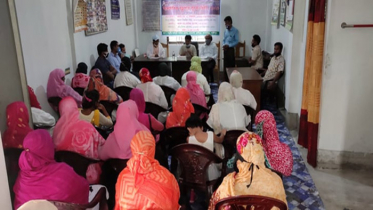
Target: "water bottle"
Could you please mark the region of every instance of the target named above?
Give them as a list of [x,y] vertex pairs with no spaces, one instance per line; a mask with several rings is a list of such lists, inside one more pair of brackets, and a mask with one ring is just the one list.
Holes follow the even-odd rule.
[[172,60],[175,60],[175,52],[173,50],[172,55]]

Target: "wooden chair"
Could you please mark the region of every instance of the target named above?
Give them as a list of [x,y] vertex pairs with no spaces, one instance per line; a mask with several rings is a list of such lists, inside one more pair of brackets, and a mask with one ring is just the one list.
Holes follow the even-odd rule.
[[197,54],[198,57],[199,55],[199,43],[197,42],[191,42],[191,44],[195,46]]
[[49,99],[48,97],[48,102],[53,109],[53,110],[57,112],[58,116],[59,114],[59,104],[62,99],[63,98],[57,97],[50,97]]
[[83,88],[73,88],[74,90],[82,96],[83,96],[85,89]]
[[161,43],[162,47],[165,49],[167,49],[167,57],[169,57],[169,37],[167,37],[167,44]]
[[221,56],[220,58],[221,47],[220,49],[221,44],[219,40],[218,44],[217,42],[216,45],[218,49],[218,54],[217,61],[216,65],[214,69],[214,73],[218,74],[217,75],[217,82],[219,85],[220,79],[220,62]]
[[11,198],[12,203],[13,203],[15,196],[15,194],[13,190],[13,187],[17,179],[19,171],[20,171],[19,164],[19,159],[20,155],[23,151],[23,149],[15,148],[5,148],[4,150],[4,154],[6,166],[7,174],[9,183],[9,187]]
[[118,87],[114,89],[115,92],[122,97],[123,101],[125,101],[129,100],[130,96],[130,92],[132,91],[132,88],[124,86],[120,86],[122,87]]
[[63,162],[67,164],[72,167],[77,174],[85,178],[86,178],[86,173],[87,169],[90,164],[100,162],[97,160],[95,160],[87,158],[77,153],[69,151],[56,151],[55,154],[55,160],[58,162]]
[[56,201],[49,201],[53,204],[60,210],[68,210],[66,209],[73,210],[83,210],[90,209],[94,207],[98,204],[99,204],[99,210],[107,210],[109,209],[106,201],[106,189],[102,187],[98,192],[90,203],[84,205],[78,204],[67,203]]
[[161,87],[164,93],[168,103],[168,107],[172,107],[172,105],[171,96],[176,94],[176,91],[173,89],[167,86],[162,85],[159,87]]
[[101,182],[107,189],[109,193],[109,197],[108,202],[109,209],[114,209],[115,203],[115,187],[118,177],[121,172],[127,165],[128,159],[124,160],[120,159],[110,159],[106,161],[105,161],[102,167]]
[[108,101],[100,101],[100,102],[105,108],[110,116],[111,116],[112,111],[117,109],[118,107],[118,105],[112,102]]
[[154,104],[150,102],[146,102],[145,114],[146,113],[148,113],[152,115],[157,119],[158,119],[158,117],[159,113],[167,111],[167,110],[160,106],[156,104]]
[[231,131],[227,131],[226,135],[224,138],[223,144],[225,152],[225,159],[231,159],[236,152],[236,145],[237,139],[240,135],[244,133],[246,131],[238,130],[229,130]]
[[251,122],[248,127],[248,130],[252,131],[253,129],[253,123],[255,123],[255,121],[256,109],[255,111],[252,107],[244,105],[243,105],[246,111],[247,116],[248,115],[250,115],[251,119]]
[[243,195],[241,196],[235,196],[226,198],[219,201],[215,206],[215,210],[223,210],[227,209],[234,210],[249,210],[253,209],[258,210],[270,210],[274,207],[276,207],[280,210],[286,210],[287,206],[284,202],[277,199],[272,198],[263,196],[251,195]]
[[[244,43],[240,42],[238,43],[235,48],[236,52],[235,50],[235,57],[237,58],[241,58],[245,57],[246,45],[246,41],[242,42]],[[241,56],[240,52],[241,50],[239,49],[243,48],[243,55]]]
[[[211,151],[201,146],[192,144],[182,144],[173,148],[171,152],[173,157],[179,161],[181,169],[181,174],[178,182],[182,192],[186,193],[187,190],[194,189],[204,192],[208,195],[206,197],[208,200],[211,196],[213,191],[217,188],[220,181],[222,176],[223,178],[225,174],[226,163],[224,161]],[[214,180],[208,181],[207,177],[208,169],[209,165],[214,163],[217,164],[221,163],[223,165],[220,178]]]

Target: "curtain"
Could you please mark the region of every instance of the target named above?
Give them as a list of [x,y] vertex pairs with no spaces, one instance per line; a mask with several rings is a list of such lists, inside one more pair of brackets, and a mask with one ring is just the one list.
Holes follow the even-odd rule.
[[325,12],[326,0],[310,0],[310,4],[308,22],[305,67],[304,71],[302,105],[301,110],[299,137],[298,143],[308,149],[307,159],[308,163],[314,167],[317,165],[317,147],[318,135],[319,119],[320,103],[321,87],[323,64],[324,45],[325,27]]

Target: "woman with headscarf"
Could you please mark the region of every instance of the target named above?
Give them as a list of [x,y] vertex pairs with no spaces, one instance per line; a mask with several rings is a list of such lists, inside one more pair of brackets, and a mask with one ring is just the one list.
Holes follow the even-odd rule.
[[122,62],[120,66],[120,71],[116,76],[114,82],[114,88],[125,86],[126,87],[134,88],[139,84],[141,83],[139,79],[134,75],[130,72],[131,66],[131,62],[130,58],[126,57],[124,57],[123,59],[122,57]]
[[238,103],[235,99],[233,92],[232,87],[229,83],[223,82],[220,86],[218,92],[218,102],[212,106],[207,123],[213,129],[216,134],[220,133],[222,129],[231,130],[246,130],[246,128],[250,122],[250,118],[247,116],[246,111],[242,104]]
[[161,86],[166,86],[176,91],[181,87],[179,83],[172,77],[171,76],[170,77],[171,73],[169,66],[165,63],[160,63],[159,66],[159,74],[161,75],[154,78],[153,77],[153,82],[158,85]]
[[29,115],[28,110],[24,102],[18,101],[20,102],[14,102],[8,105],[6,109],[7,123],[7,128],[3,134],[3,147],[6,148],[22,148],[23,143],[25,136],[33,130],[29,125]]
[[[150,132],[146,131],[139,131],[133,138],[130,144],[131,150],[133,155],[127,163],[127,167],[119,174],[116,186],[116,193],[115,198],[116,202],[115,210],[136,209],[143,210],[148,209],[152,209],[175,210],[179,209],[179,201],[180,193],[178,184],[174,176],[165,168],[160,165],[158,161],[154,159],[156,148],[154,138]],[[131,188],[133,190],[127,190]]]
[[166,129],[174,127],[184,127],[187,120],[194,111],[194,108],[190,100],[190,96],[188,92],[185,88],[180,88],[177,92],[174,99],[172,104],[173,112],[170,112],[167,117],[166,124]]
[[87,69],[88,69],[87,65],[83,62],[79,63],[77,68],[76,71],[75,75],[72,80],[71,84],[72,88],[86,88],[89,82],[90,77],[87,74]]
[[[237,139],[237,153],[238,157],[237,164],[238,171],[228,174],[224,179],[222,183],[214,193],[210,201],[209,210],[214,210],[217,203],[222,199],[242,195],[258,195],[277,199],[287,204],[285,191],[281,177],[269,169],[265,165],[265,156],[260,137],[254,133],[246,132]],[[277,209],[276,207],[271,209]]]
[[255,110],[256,110],[257,106],[257,103],[254,97],[250,91],[242,88],[243,82],[242,76],[241,73],[235,70],[231,73],[230,78],[230,84],[232,85],[234,94],[237,101],[243,105],[248,106],[249,106]]
[[96,68],[91,70],[90,75],[91,78],[90,79],[87,90],[90,91],[96,89],[99,93],[100,95],[99,100],[102,101],[106,101],[118,104],[124,101],[123,100],[116,92],[115,92],[103,83],[103,77],[101,71],[98,69]]
[[[201,58],[197,56],[193,56],[191,60],[191,64],[190,71],[187,72],[183,74],[181,81],[182,88],[187,86],[187,78],[186,80],[187,74],[191,71],[192,71],[196,72],[197,76],[197,84],[199,84],[205,95],[207,95],[211,94],[211,90],[207,80],[205,76],[202,73]],[[208,98],[205,100],[208,101]]]
[[277,130],[275,118],[271,112],[264,110],[259,112],[256,116],[255,121],[258,134],[262,137],[263,141],[263,147],[265,152],[267,156],[272,169],[281,173],[286,176],[290,176],[292,172],[293,166],[293,159],[292,152],[287,144],[280,142],[279,137]]
[[29,133],[26,137],[23,143],[24,151],[20,154],[19,163],[20,170],[14,187],[15,197],[14,204],[15,210],[23,204],[31,200],[40,199],[80,204],[84,204],[88,203],[89,191],[89,184],[84,178],[76,174],[71,167],[64,163],[57,163],[54,158],[55,151],[53,142],[48,132],[44,130],[36,130]]
[[117,120],[114,126],[114,131],[110,134],[101,150],[99,154],[100,159],[105,160],[116,158],[117,159],[128,159],[132,157],[130,146],[131,139],[140,131],[149,131],[148,128],[138,121],[139,116],[139,112],[136,104],[133,100],[129,100],[120,104],[118,108],[117,115]]
[[146,102],[150,102],[154,104],[156,104],[166,109],[168,108],[168,103],[165,96],[164,92],[160,86],[154,83],[151,77],[149,70],[145,68],[142,68],[139,73],[142,84],[138,84],[136,88],[141,89],[144,94],[144,97]]
[[[105,141],[92,124],[85,121],[79,119],[79,111],[76,103],[71,97],[67,97],[62,100],[59,107],[61,117],[57,123],[54,129],[53,136],[53,140],[56,147],[56,151],[70,151],[74,152],[91,159],[99,160],[99,152],[105,143]],[[90,184],[95,184],[99,183],[101,172],[101,168],[99,163],[89,165],[86,174],[87,179]]]
[[81,96],[69,86],[65,84],[65,74],[63,70],[61,69],[55,69],[50,73],[47,86],[47,96],[48,98],[55,97],[59,97],[62,99],[66,97],[71,96],[77,103],[80,106],[82,102],[82,96]]
[[150,114],[144,113],[145,111],[145,107],[146,107],[144,95],[141,89],[135,88],[130,92],[130,99],[134,101],[136,104],[139,112],[138,121],[144,125],[150,130],[157,131],[161,131],[164,129],[164,125],[155,118]]
[[195,72],[191,71],[187,74],[187,79],[188,85],[187,83],[186,89],[189,93],[190,95],[191,101],[193,104],[197,104],[203,106],[203,107],[207,107],[206,98],[204,93],[200,86],[196,83],[197,79],[197,75]]

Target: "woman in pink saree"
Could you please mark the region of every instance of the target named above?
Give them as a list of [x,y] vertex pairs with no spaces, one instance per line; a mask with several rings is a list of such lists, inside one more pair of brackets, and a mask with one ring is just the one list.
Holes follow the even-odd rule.
[[198,83],[197,85],[197,76],[196,72],[192,71],[191,71],[187,74],[187,78],[186,78],[188,83],[186,87],[190,95],[191,101],[193,104],[197,104],[207,108],[206,98],[204,92],[199,85]]
[[64,98],[70,96],[76,101],[79,106],[81,105],[82,101],[82,96],[81,96],[69,86],[65,84],[65,74],[63,70],[61,69],[55,69],[50,73],[47,85],[47,96],[48,98],[55,97],[59,97],[63,99]]
[[40,199],[65,202],[71,203],[84,204],[88,203],[89,191],[89,184],[85,179],[75,173],[71,167],[64,163],[57,163],[54,159],[54,145],[49,133],[45,130],[36,130],[29,133],[26,137],[23,143],[24,151],[20,154],[19,163],[20,171],[14,187],[15,197],[14,204],[15,210],[23,204],[31,200]]
[[[104,138],[97,131],[92,124],[85,121],[79,119],[79,111],[76,102],[70,97],[68,97],[63,99],[60,103],[59,108],[61,116],[60,120],[56,124],[53,134],[53,140],[56,146],[56,151],[61,151],[61,150],[74,152],[91,159],[99,160],[99,150],[101,149],[105,142]],[[101,172],[101,167],[99,163],[89,165],[86,174],[87,179],[90,184],[95,184],[99,183]]]
[[120,104],[117,111],[117,119],[116,123],[114,127],[114,131],[108,137],[105,144],[100,151],[99,156],[101,160],[115,159],[128,159],[132,157],[132,154],[130,146],[131,141],[135,134],[142,130],[149,131],[147,127],[138,121],[139,116],[139,112],[136,104],[133,100],[129,100]]

